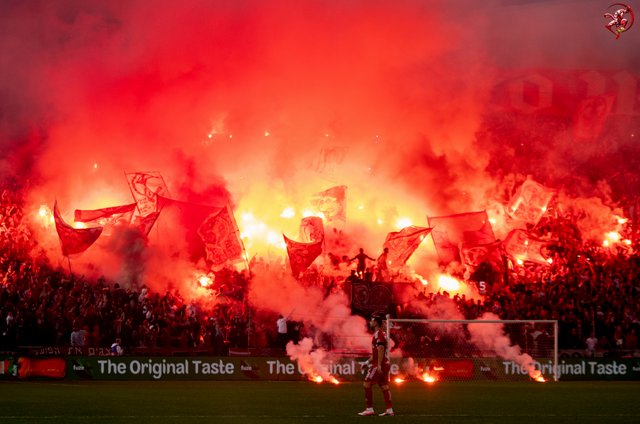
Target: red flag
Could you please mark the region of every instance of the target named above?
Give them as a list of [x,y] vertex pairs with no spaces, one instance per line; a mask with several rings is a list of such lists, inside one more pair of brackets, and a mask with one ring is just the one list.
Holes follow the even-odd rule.
[[82,253],[94,243],[102,233],[103,227],[97,227],[82,229],[76,229],[66,223],[62,218],[59,211],[58,206],[56,201],[54,205],[54,218],[56,229],[60,239],[62,252],[65,257],[73,254]]
[[145,216],[136,216],[134,220],[132,225],[137,228],[146,236],[148,236],[153,226],[157,220],[161,212],[155,212],[149,214]]
[[207,259],[217,266],[223,265],[229,261],[237,261],[243,259],[243,247],[239,237],[239,233],[235,219],[228,207],[223,207],[210,214],[199,227],[197,231],[205,245]]
[[300,229],[300,239],[306,242],[314,242],[320,240],[324,238],[324,229],[323,222],[322,218],[314,216],[309,216],[311,217],[306,217],[301,220]]
[[555,194],[554,190],[547,188],[533,180],[527,179],[520,187],[516,193],[511,199],[507,208],[507,212],[512,219],[536,225],[547,209],[549,203]]
[[504,242],[506,252],[515,260],[528,261],[545,265],[549,265],[543,253],[547,243],[530,235],[526,231],[519,229],[513,229],[507,236]]
[[284,239],[287,249],[292,273],[295,278],[299,278],[300,274],[304,272],[322,252],[322,244],[323,240],[309,243],[303,243],[297,242],[288,238],[283,234]]
[[322,213],[327,223],[331,223],[339,221],[346,223],[346,186],[336,186],[324,191],[314,194],[311,200],[312,206],[316,208],[318,212]]
[[92,210],[75,210],[75,222],[88,222],[95,221],[95,223],[104,227],[103,235],[110,236],[114,228],[119,225],[129,225],[136,207],[135,203],[131,204]]
[[502,257],[503,245],[501,241],[495,241],[494,243],[482,244],[462,243],[460,250],[461,259],[463,264],[469,273],[473,273],[478,268],[481,263],[486,262],[490,264],[492,269],[499,272],[503,271],[503,262]]
[[133,197],[136,202],[139,215],[144,217],[159,210],[157,203],[157,199],[159,195],[164,196],[168,196],[168,189],[162,177],[159,172],[134,172],[125,174]]
[[440,259],[443,263],[449,263],[453,261],[460,261],[460,256],[459,247],[461,243],[482,244],[491,243],[495,241],[495,237],[487,215],[486,211],[481,211],[436,217],[428,217],[429,226],[432,227],[432,237],[438,254]]
[[397,232],[389,232],[382,247],[390,249],[387,259],[390,267],[399,267],[403,266],[427,235],[431,232],[431,228],[412,226],[408,226]]
[[137,203],[132,203],[130,204],[104,208],[92,210],[75,210],[74,219],[75,222],[88,222],[99,219],[104,218],[108,218],[113,215],[120,214],[125,214],[134,211]]

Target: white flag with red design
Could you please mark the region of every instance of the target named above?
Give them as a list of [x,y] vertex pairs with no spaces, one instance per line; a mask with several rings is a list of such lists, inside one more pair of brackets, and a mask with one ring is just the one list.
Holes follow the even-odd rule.
[[520,229],[514,229],[509,233],[504,241],[505,252],[515,260],[524,262],[528,261],[544,265],[548,265],[547,259],[544,253],[546,250],[546,242],[543,241],[532,236],[524,230]]
[[403,266],[406,262],[432,230],[431,228],[412,226],[408,226],[397,232],[389,232],[382,247],[389,249],[387,260],[390,267],[395,268]]
[[343,185],[344,186],[336,186],[321,192],[314,194],[311,200],[311,204],[316,210],[322,214],[326,222],[329,223],[346,222],[346,193],[347,187]]
[[431,234],[439,257],[441,262],[446,264],[455,261],[460,261],[460,244],[467,243],[474,245],[493,243],[496,239],[490,222],[489,221],[486,211],[480,211],[435,217],[428,217],[429,226],[433,228]]
[[507,207],[507,212],[510,217],[515,220],[536,225],[539,221],[546,211],[549,203],[555,194],[555,191],[544,186],[528,178],[520,187],[512,198],[511,198]]
[[230,262],[235,262],[243,259],[243,248],[235,219],[228,207],[222,207],[217,211],[209,215],[199,227],[197,231],[205,245],[207,260],[211,261],[214,266],[220,266]]
[[144,217],[151,214],[159,211],[158,204],[158,196],[162,196],[169,197],[168,189],[160,172],[134,172],[125,174],[133,197],[136,203],[138,212],[136,215]]

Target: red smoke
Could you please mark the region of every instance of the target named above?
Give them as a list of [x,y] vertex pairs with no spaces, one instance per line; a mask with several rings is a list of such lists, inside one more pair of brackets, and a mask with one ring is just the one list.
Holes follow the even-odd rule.
[[[638,70],[638,56],[628,50],[637,32],[626,34],[615,44],[595,20],[601,16],[601,1],[476,1],[372,0],[297,2],[235,0],[210,2],[128,1],[35,1],[6,3],[0,20],[0,95],[0,178],[12,177],[29,190],[27,212],[35,216],[39,207],[58,201],[65,220],[70,221],[73,209],[93,209],[132,202],[124,175],[125,171],[160,171],[173,198],[214,205],[222,199],[232,204],[241,232],[264,230],[264,240],[245,236],[248,254],[282,261],[286,252],[268,238],[283,233],[294,234],[310,195],[337,184],[349,186],[346,237],[354,254],[360,246],[374,256],[400,217],[426,227],[426,217],[486,209],[497,216],[511,177],[496,176],[488,170],[498,153],[505,154],[501,166],[521,164],[511,160],[516,141],[482,132],[484,115],[493,110],[492,90],[505,69],[533,68]],[[183,253],[184,235],[175,224],[160,221],[144,255],[123,233],[93,247],[73,262],[74,270],[117,277],[144,272],[145,280],[161,287],[171,284],[189,290],[196,277],[194,264]],[[535,155],[544,176],[561,178],[572,172],[575,157],[587,162],[565,135],[533,125],[539,137],[522,140],[526,160]],[[315,294],[291,285],[291,295],[280,305],[258,290],[252,300],[284,312],[300,302],[319,311],[327,311]],[[62,260],[52,226],[40,224],[37,239],[55,263]],[[436,268],[427,246],[415,255],[413,265],[421,272]],[[253,282],[261,290],[280,290],[291,282],[262,277]],[[610,216],[612,205],[586,201],[593,217]],[[363,324],[320,317],[317,324],[324,329]],[[345,317],[344,299],[330,298],[336,317]],[[606,192],[606,183],[580,192],[586,199]],[[293,218],[281,218],[282,210],[291,207],[297,212]],[[144,269],[138,269],[132,259],[144,261]],[[614,146],[629,139],[613,139]]]

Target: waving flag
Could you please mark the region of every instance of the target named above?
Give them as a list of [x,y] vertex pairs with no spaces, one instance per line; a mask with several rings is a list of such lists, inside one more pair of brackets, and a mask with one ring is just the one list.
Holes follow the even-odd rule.
[[532,236],[524,230],[518,229],[513,229],[507,236],[504,242],[506,252],[515,260],[528,261],[544,265],[549,265],[543,252],[546,246],[545,242]]
[[312,207],[315,207],[318,212],[322,213],[327,223],[346,222],[346,186],[336,186],[324,191],[314,194],[311,200]]
[[138,213],[140,216],[144,217],[159,210],[157,203],[158,196],[168,196],[168,189],[162,177],[159,172],[133,172],[125,174],[133,197],[137,205]]
[[387,260],[390,267],[394,268],[403,266],[427,235],[431,232],[431,228],[412,226],[408,226],[397,232],[389,232],[382,247],[389,249]]
[[211,261],[215,266],[223,265],[229,261],[237,261],[243,259],[243,246],[239,237],[239,233],[235,219],[228,207],[223,207],[210,214],[199,227],[197,232],[205,245],[207,260]]
[[432,227],[432,237],[440,260],[444,263],[449,263],[453,261],[460,261],[460,247],[461,243],[469,243],[475,245],[491,243],[495,241],[495,237],[487,215],[486,211],[480,211],[437,217],[428,217],[429,226]]
[[547,210],[548,205],[556,191],[547,188],[540,184],[528,178],[520,187],[514,196],[511,198],[507,208],[508,215],[515,220],[533,224],[536,225]]
[[305,271],[322,252],[322,244],[323,240],[315,241],[317,242],[305,243],[297,242],[288,238],[283,234],[284,239],[287,249],[290,264],[293,276],[297,279]]
[[135,211],[136,203],[132,203],[130,204],[104,208],[92,210],[82,210],[76,209],[75,211],[74,218],[75,222],[88,222],[105,218],[113,217],[111,216],[116,215],[120,215]]
[[110,235],[114,227],[121,224],[129,224],[131,220],[136,207],[136,203],[92,210],[75,210],[74,219],[75,222],[87,222],[96,221],[96,223],[104,227],[103,235]]
[[138,228],[140,232],[146,236],[148,236],[153,226],[157,220],[161,212],[155,212],[149,214],[145,216],[136,216],[133,221],[132,225]]
[[493,270],[499,272],[503,271],[503,244],[500,240],[495,242],[486,244],[461,243],[460,251],[462,263],[469,273],[473,273],[483,262],[489,264]]
[[54,205],[54,219],[57,233],[58,233],[61,244],[62,254],[65,256],[81,253],[90,247],[99,237],[103,231],[103,227],[97,227],[82,229],[77,229],[72,227],[63,220],[58,208],[57,200]]
[[322,218],[313,216],[302,218],[300,225],[300,239],[306,242],[314,242],[320,240],[324,238],[324,229],[323,222]]

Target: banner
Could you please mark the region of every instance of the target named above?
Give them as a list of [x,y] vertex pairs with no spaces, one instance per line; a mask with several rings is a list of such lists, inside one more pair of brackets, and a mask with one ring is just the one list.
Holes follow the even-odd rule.
[[158,218],[161,212],[154,212],[144,216],[136,216],[133,221],[132,226],[138,228],[140,232],[146,236],[148,236],[150,232]]
[[[65,378],[71,380],[138,380],[161,381],[167,380],[302,381],[307,379],[301,365],[287,357],[271,357],[248,354],[241,357],[183,356],[75,356],[47,358],[0,357],[0,380],[57,378]],[[437,381],[530,381],[529,372],[522,365],[515,362],[494,357],[473,358],[464,356],[455,358],[417,355],[391,359],[390,374],[406,381],[419,380],[426,370]],[[589,381],[598,380],[621,381],[640,381],[640,358],[610,358],[564,357],[560,356],[557,368],[560,381]],[[362,381],[368,358],[365,353],[355,355],[351,353],[346,355],[333,354],[320,364],[324,370],[341,381]],[[549,358],[534,358],[534,367],[541,372],[547,380],[553,381],[554,362]]]
[[436,217],[428,217],[428,221],[429,225],[432,229],[431,233],[440,261],[444,263],[448,263],[461,260],[459,248],[462,243],[470,243],[475,245],[492,243],[496,240],[486,212],[487,211],[479,211]]
[[239,231],[233,215],[228,207],[224,207],[215,212],[210,214],[198,228],[197,232],[205,245],[207,260],[211,261],[215,267],[223,265],[229,261],[238,261],[243,259],[243,246],[239,236]]
[[403,266],[409,258],[432,230],[431,228],[412,226],[408,226],[397,232],[389,232],[386,238],[382,248],[389,248],[387,259],[390,268],[395,268]]
[[390,309],[393,299],[393,294],[389,284],[380,283],[354,282],[351,286],[351,305],[352,309],[357,311],[361,314],[365,315],[380,314],[386,314],[392,312]]
[[162,177],[159,172],[134,172],[125,174],[133,197],[136,203],[139,215],[144,217],[159,210],[157,204],[157,199],[158,195],[165,196],[169,195],[168,189]]
[[54,219],[57,232],[59,236],[63,256],[67,256],[84,252],[87,249],[97,240],[103,231],[103,227],[97,227],[81,229],[74,228],[66,223],[62,218],[59,211],[57,201],[54,204]]
[[133,203],[131,204],[92,210],[75,210],[74,219],[75,222],[88,222],[95,221],[95,223],[103,227],[103,235],[108,236],[113,232],[114,227],[121,225],[130,225],[137,204]]
[[514,229],[509,233],[504,241],[504,247],[507,254],[511,256],[515,260],[528,261],[544,265],[548,265],[545,255],[543,253],[546,247],[546,242],[538,239],[530,235],[525,230],[519,229]]
[[0,361],[0,374],[7,372],[6,377],[11,378],[27,379],[34,378],[43,379],[41,378],[62,379],[67,376],[67,360],[64,358],[32,358],[20,356],[15,360],[8,360]]
[[74,215],[74,222],[88,222],[105,218],[108,218],[114,215],[122,215],[130,213],[134,211],[136,207],[136,203],[132,203],[130,204],[105,208],[90,210],[82,210],[76,209]]
[[324,227],[322,218],[314,216],[302,218],[300,225],[300,239],[304,242],[313,242],[321,240],[324,238]]
[[316,242],[305,243],[297,242],[288,238],[283,233],[283,236],[287,249],[292,275],[297,279],[313,262],[322,252],[322,245],[323,239]]
[[616,95],[611,94],[607,95],[590,96],[580,102],[574,117],[574,135],[576,139],[585,140],[594,140],[599,137],[604,127],[606,121],[610,114],[616,99]]
[[346,222],[346,193],[347,187],[343,185],[344,186],[336,186],[321,192],[314,194],[311,200],[311,204],[318,212],[323,214],[324,220],[328,223]]
[[460,247],[461,260],[467,271],[470,274],[477,270],[482,263],[488,263],[495,272],[502,272],[504,269],[502,257],[503,257],[503,245],[501,241],[495,241],[494,243],[482,244],[462,243]]
[[536,225],[547,210],[547,206],[555,194],[555,191],[547,188],[533,180],[527,179],[520,187],[515,194],[510,200],[506,210],[507,213],[512,219]]
[[562,69],[536,68],[502,69],[496,77],[497,84],[493,87],[490,105],[495,112],[520,113],[553,116],[567,118],[575,117],[579,109],[591,100],[600,97],[612,97],[616,99],[610,112],[614,116],[640,116],[640,74],[630,72],[626,70]]

